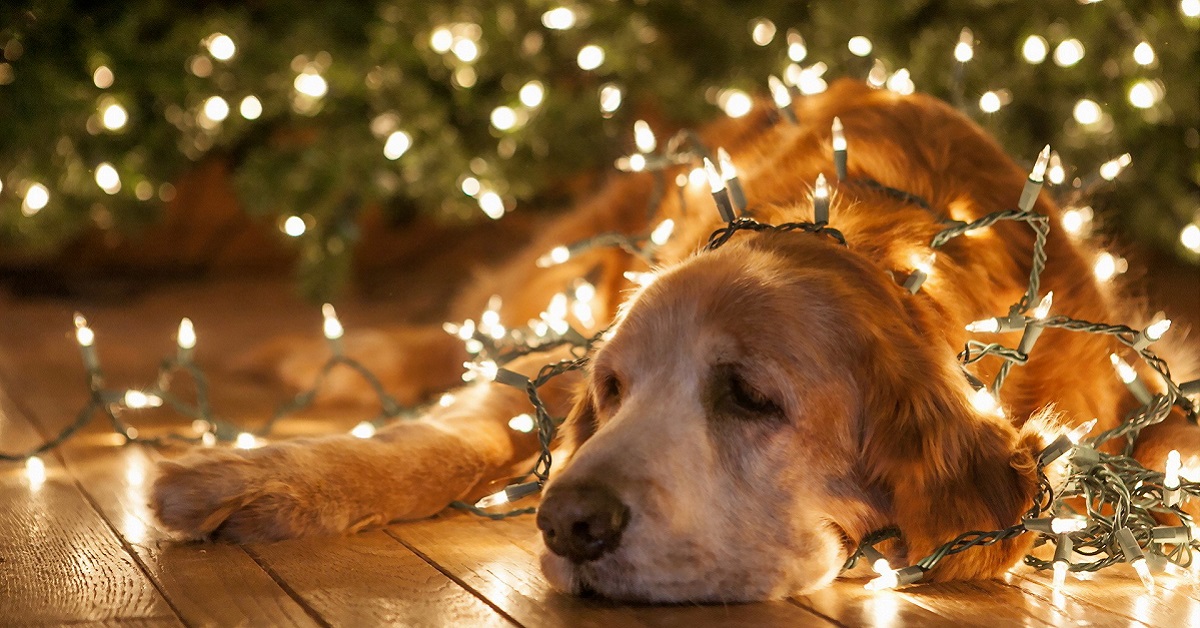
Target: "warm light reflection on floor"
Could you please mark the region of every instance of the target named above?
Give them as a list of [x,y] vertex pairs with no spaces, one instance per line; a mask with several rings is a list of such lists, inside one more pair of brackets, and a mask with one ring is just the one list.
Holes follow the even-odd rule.
[[874,625],[881,628],[888,628],[895,625],[899,602],[896,593],[887,590],[877,592],[869,597],[867,601],[869,611],[873,617]]

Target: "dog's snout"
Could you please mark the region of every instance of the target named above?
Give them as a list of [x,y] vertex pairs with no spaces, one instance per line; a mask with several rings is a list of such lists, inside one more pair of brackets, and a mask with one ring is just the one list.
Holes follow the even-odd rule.
[[576,563],[594,560],[617,547],[629,518],[629,508],[609,488],[596,485],[567,485],[552,488],[544,498],[537,514],[537,526],[542,531],[545,543],[551,551]]

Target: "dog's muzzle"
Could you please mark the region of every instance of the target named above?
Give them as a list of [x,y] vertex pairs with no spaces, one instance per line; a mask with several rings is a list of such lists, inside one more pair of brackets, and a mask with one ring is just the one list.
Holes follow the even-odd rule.
[[556,485],[549,490],[543,499],[537,515],[537,526],[542,531],[545,544],[553,552],[577,564],[597,559],[618,547],[630,514],[628,506],[621,501],[612,490],[601,485],[584,484],[580,485]]

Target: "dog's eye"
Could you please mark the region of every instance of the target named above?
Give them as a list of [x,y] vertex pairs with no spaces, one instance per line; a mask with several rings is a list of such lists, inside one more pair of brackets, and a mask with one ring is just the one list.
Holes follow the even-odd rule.
[[622,386],[620,380],[614,375],[610,373],[606,373],[598,378],[597,393],[599,405],[603,407],[617,403],[620,399],[622,394]]
[[751,386],[738,373],[730,373],[728,382],[730,399],[734,405],[743,411],[758,415],[766,415],[781,416],[782,412],[778,405],[768,397]]

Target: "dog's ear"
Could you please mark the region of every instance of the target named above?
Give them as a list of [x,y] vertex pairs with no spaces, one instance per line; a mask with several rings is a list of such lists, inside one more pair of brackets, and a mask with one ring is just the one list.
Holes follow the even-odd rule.
[[[875,379],[865,393],[863,462],[868,482],[883,489],[891,498],[892,521],[902,532],[910,565],[965,531],[995,531],[1016,523],[1031,504],[1037,486],[1034,452],[1040,443],[1036,434],[1022,434],[1005,418],[976,411],[969,400],[970,389],[949,355],[938,361],[929,347],[914,347],[901,358],[881,360]],[[1027,551],[1029,542],[1024,537],[974,549],[944,559],[926,578],[940,580],[996,577]]]
[[593,435],[597,427],[595,409],[595,397],[590,381],[584,381],[579,383],[575,402],[564,423],[565,439],[567,447],[571,450],[575,450]]

